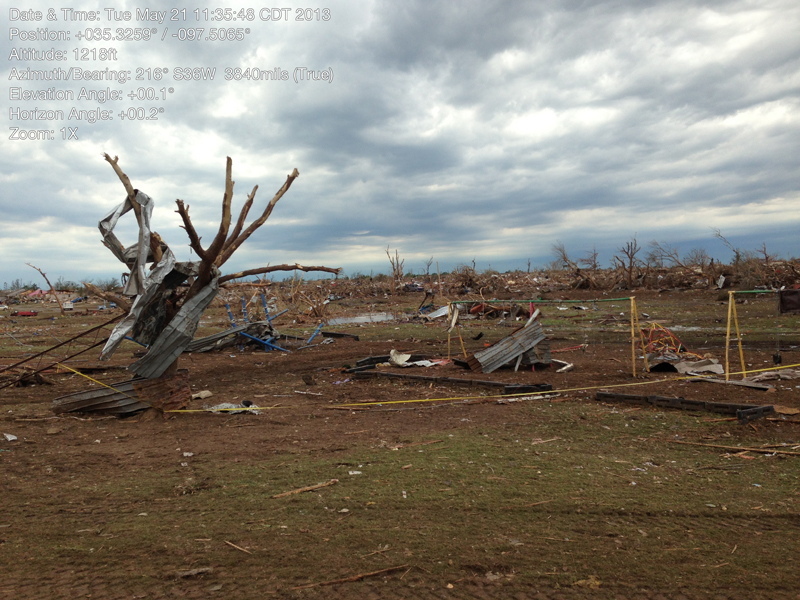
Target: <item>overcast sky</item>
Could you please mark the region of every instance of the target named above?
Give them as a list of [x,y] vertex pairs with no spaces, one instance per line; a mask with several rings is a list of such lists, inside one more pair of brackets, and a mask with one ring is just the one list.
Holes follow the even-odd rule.
[[[385,248],[398,249],[407,269],[419,273],[430,256],[445,270],[474,259],[479,269],[505,270],[546,264],[555,258],[550,247],[559,240],[576,259],[596,247],[607,266],[616,248],[635,235],[643,247],[654,239],[687,251],[698,246],[724,261],[731,255],[713,233],[715,227],[737,246],[753,250],[762,244],[781,257],[800,255],[800,4],[795,0],[684,2],[631,1],[466,2],[438,1],[284,2],[277,22],[253,3],[252,20],[212,21],[214,7],[248,8],[247,3],[194,3],[209,8],[209,21],[188,9],[186,20],[170,21],[172,5],[160,3],[167,14],[164,23],[136,21],[137,2],[73,0],[72,9],[101,12],[99,22],[66,21],[60,5],[31,0],[17,5],[42,11],[43,21],[31,22],[3,8],[3,106],[8,134],[3,137],[0,200],[0,284],[19,278],[42,283],[27,261],[43,269],[53,280],[116,277],[125,269],[101,243],[96,223],[125,197],[123,187],[100,153],[115,154],[134,185],[155,199],[153,225],[181,260],[192,257],[175,208],[175,198],[183,198],[205,243],[211,242],[219,222],[226,155],[233,158],[235,214],[254,185],[260,186],[252,214],[258,214],[294,167],[302,174],[265,224],[225,266],[226,272],[285,262],[343,267],[346,274],[390,271]],[[12,73],[38,69],[170,69],[160,81],[19,81]],[[96,27],[157,29],[150,41],[77,41],[77,34]],[[151,88],[166,100],[78,100],[81,87],[91,90]],[[250,28],[242,41],[181,40],[187,29]],[[11,88],[73,90],[74,101],[11,100]],[[67,61],[15,60],[14,49],[67,50]],[[175,81],[175,68],[216,68],[213,81]],[[113,120],[94,123],[67,118],[71,110],[112,110]],[[13,110],[64,110],[64,120],[19,120]],[[71,41],[23,41],[38,28],[69,32]],[[55,131],[54,140],[8,140],[14,129]],[[155,121],[120,119],[118,113],[137,109],[164,109]],[[82,48],[115,50],[116,60],[75,60]],[[333,73],[333,80],[294,81],[297,67]],[[226,81],[226,69],[256,69],[260,79]],[[125,245],[136,241],[132,215],[119,228]],[[110,21],[104,8],[133,12],[131,21]],[[288,81],[264,81],[264,71],[286,70]],[[61,128],[76,128],[78,140],[62,140]],[[57,20],[46,20],[51,7]]]

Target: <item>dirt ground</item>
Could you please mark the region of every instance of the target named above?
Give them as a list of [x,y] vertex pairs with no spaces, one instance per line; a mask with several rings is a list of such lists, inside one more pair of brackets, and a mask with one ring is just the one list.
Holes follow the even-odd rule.
[[[607,404],[594,400],[597,389],[800,409],[800,380],[777,381],[772,392],[684,380],[675,374],[631,373],[631,349],[625,323],[578,325],[543,307],[554,351],[587,343],[587,348],[552,355],[576,365],[571,372],[556,373],[554,368],[477,374],[453,364],[428,368],[377,368],[386,371],[520,383],[550,383],[559,396],[546,399],[531,396],[498,402],[496,389],[382,379],[357,379],[343,370],[362,358],[399,351],[439,358],[449,355],[445,324],[397,321],[329,328],[361,336],[285,353],[240,347],[181,357],[194,391],[210,390],[211,398],[192,401],[189,412],[153,417],[54,416],[49,409],[53,398],[97,385],[75,373],[44,372],[45,384],[0,389],[0,428],[18,440],[0,439],[3,509],[0,515],[0,598],[316,597],[334,598],[800,598],[800,575],[793,563],[799,535],[800,416],[778,415],[743,426],[723,415]],[[639,310],[667,314],[677,305],[694,316],[683,317],[692,350],[724,359],[725,308],[706,292],[674,297],[653,295],[639,300]],[[44,312],[36,317],[3,319],[4,339],[0,364],[8,365],[24,355],[108,319],[108,314],[76,314],[51,320],[58,313]],[[513,323],[467,321],[460,330],[468,353],[507,336]],[[755,330],[745,345],[745,361],[754,369],[771,367],[775,345],[767,332],[761,339]],[[796,321],[790,321],[780,347],[783,365],[800,364]],[[257,414],[214,414],[200,410],[216,403],[245,401],[266,408]],[[226,328],[225,312],[217,309],[204,320],[202,334]],[[314,323],[278,322],[279,330],[310,336]],[[122,367],[89,375],[106,383],[128,379]],[[109,365],[125,367],[137,346],[126,343]],[[327,487],[278,499],[278,493],[326,482]],[[676,441],[765,450],[749,452],[680,444]],[[91,350],[72,366],[100,364]],[[460,343],[454,338],[450,353],[460,354]]]

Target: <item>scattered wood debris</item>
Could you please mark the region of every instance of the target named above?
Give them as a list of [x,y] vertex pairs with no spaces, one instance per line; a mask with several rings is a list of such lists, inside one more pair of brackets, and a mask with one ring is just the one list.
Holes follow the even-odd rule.
[[198,568],[184,571],[178,571],[175,573],[175,577],[183,579],[186,578],[197,577],[203,575],[211,574],[215,571],[210,567],[202,567]]
[[327,482],[322,483],[293,490],[285,492],[272,496],[273,499],[280,498],[300,493],[302,493],[330,486],[338,483],[339,479],[332,479]]
[[383,574],[407,568],[409,564],[405,564],[376,571],[361,574],[350,577],[322,582],[309,584],[292,588],[292,590],[308,589],[309,588],[333,585],[358,581],[365,578]]
[[224,543],[242,552],[252,555],[253,553],[229,541],[225,540]]
[[738,386],[764,391],[768,391],[774,388],[773,386],[756,383],[749,381],[724,380],[710,377],[696,377],[688,380],[692,382],[704,382]]
[[460,378],[429,376],[401,373],[396,373],[385,371],[356,371],[353,376],[357,379],[380,378],[378,377],[401,379],[425,383],[433,383],[459,385],[487,387],[500,387],[504,389],[505,394],[544,392],[552,390],[552,385],[544,383],[542,384],[508,384],[503,382],[484,380],[464,379]]
[[443,442],[443,440],[431,440],[429,441],[418,442],[407,444],[399,444],[395,446],[389,447],[393,450],[396,450],[413,447],[425,445],[429,445]]
[[596,400],[609,402],[618,401],[628,403],[649,405],[682,410],[694,410],[705,411],[723,414],[732,414],[736,416],[741,424],[746,424],[755,419],[776,413],[772,405],[763,406],[747,404],[721,403],[690,400],[680,397],[670,397],[623,394],[599,391],[596,395]]
[[787,451],[771,448],[763,448],[741,447],[712,444],[707,444],[695,442],[672,440],[668,440],[670,443],[715,448],[738,452],[738,453],[747,452],[752,452],[766,454],[779,454],[795,456],[800,456],[800,452]]

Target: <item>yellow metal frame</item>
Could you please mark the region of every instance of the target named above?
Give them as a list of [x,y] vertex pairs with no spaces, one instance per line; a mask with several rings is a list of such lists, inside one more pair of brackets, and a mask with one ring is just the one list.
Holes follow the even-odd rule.
[[631,333],[632,355],[632,374],[635,379],[636,375],[636,363],[635,352],[636,338],[635,331],[638,331],[643,354],[643,358],[646,372],[650,373],[647,357],[646,347],[638,316],[638,309],[635,300],[635,296],[630,298],[631,304]]
[[731,327],[731,318],[733,317],[737,338],[741,367],[741,371],[743,378],[747,377],[746,365],[744,359],[742,342],[735,302],[735,291],[729,291],[728,317],[727,321],[726,336],[725,363],[726,381],[730,379],[729,356],[729,351]]

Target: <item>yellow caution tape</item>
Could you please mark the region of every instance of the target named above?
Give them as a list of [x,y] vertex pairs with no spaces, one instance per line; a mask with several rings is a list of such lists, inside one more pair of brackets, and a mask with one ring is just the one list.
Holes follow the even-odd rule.
[[[441,398],[430,398],[406,400],[336,404],[331,406],[338,407],[349,407],[404,404],[416,403],[476,400],[480,399],[503,398],[511,398],[524,396],[545,395],[560,393],[629,387],[696,379],[697,375],[682,377],[608,385],[593,386],[511,394],[502,394],[482,396],[461,396]],[[276,406],[270,407],[260,407],[252,406],[223,409],[180,409],[163,411],[169,413],[189,413],[222,412],[257,410],[272,410],[278,408],[289,408]],[[98,384],[138,401],[143,401],[92,378],[61,363],[57,363],[69,370],[82,376]],[[796,364],[747,371],[753,373],[779,370],[800,367],[800,363]],[[729,375],[739,375],[743,372],[734,372]]]
[[[696,379],[698,375],[681,377],[619,384],[582,387],[563,389],[556,389],[548,391],[531,392],[511,394],[504,394],[481,396],[463,396],[444,398],[386,401],[380,402],[359,403],[337,404],[333,406],[362,406],[400,404],[430,402],[439,402],[459,400],[498,398],[511,398],[521,396],[527,396],[580,391],[585,391],[601,389],[608,389],[655,384],[658,383]],[[747,371],[751,373],[770,371],[791,368],[800,367],[800,364],[795,364],[778,367]],[[730,374],[732,375],[743,374],[739,372]]]
[[149,405],[148,403],[142,400],[137,397],[132,396],[100,381],[93,378],[62,363],[55,363],[58,365],[91,381],[116,392],[125,396],[133,400],[144,403]]

